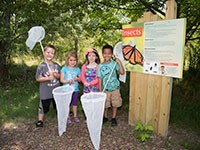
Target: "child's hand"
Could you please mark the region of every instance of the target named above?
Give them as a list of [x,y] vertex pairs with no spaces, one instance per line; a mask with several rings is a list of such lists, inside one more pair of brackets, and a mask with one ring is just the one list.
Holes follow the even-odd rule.
[[87,86],[85,87],[89,86],[89,83],[85,82],[84,85],[85,86]]
[[54,79],[54,77],[53,72],[49,71],[49,75],[50,73],[49,79],[50,81]]
[[53,74],[54,78],[60,79],[58,78],[60,78],[60,74],[57,72],[53,72]]
[[121,76],[122,75],[126,72],[125,71],[121,61],[119,60],[121,59],[116,58],[116,60],[115,60],[118,64],[120,68],[118,72]]
[[120,59],[116,58],[115,60],[119,65],[121,63]]
[[54,72],[53,71],[53,75],[56,79],[58,73]]
[[74,81],[80,81],[80,78],[78,76],[74,78]]
[[68,82],[69,84],[73,84],[74,83],[74,79],[69,79]]

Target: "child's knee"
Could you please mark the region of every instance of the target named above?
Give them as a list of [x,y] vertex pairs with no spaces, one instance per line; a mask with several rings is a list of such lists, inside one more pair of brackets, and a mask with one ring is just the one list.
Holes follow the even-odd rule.
[[38,114],[44,114],[43,108],[44,107],[40,106],[38,108]]

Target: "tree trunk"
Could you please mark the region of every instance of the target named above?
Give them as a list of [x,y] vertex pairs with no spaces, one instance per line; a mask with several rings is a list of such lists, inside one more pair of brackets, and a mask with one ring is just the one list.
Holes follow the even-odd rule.
[[181,17],[180,16],[180,15],[181,11],[180,13],[181,1],[179,0],[177,0],[177,18]]
[[7,59],[7,55],[8,49],[5,42],[4,44],[1,40],[0,45],[0,80],[1,82],[8,77],[8,70]]
[[[11,33],[10,30],[10,19],[12,14],[11,14],[10,10],[6,9],[7,10],[2,13],[4,14],[1,14],[1,22],[2,20],[1,24],[2,24],[4,29],[6,29],[5,31],[6,33],[4,35],[8,34],[7,35],[7,39],[6,37],[1,39],[0,40],[0,82],[2,83],[3,80],[7,79],[9,74],[8,73],[8,60],[10,56],[9,55],[9,48],[11,44],[8,39],[12,37],[10,34]],[[8,1],[5,1],[7,5],[10,5],[14,2],[10,1],[12,2]]]
[[75,50],[78,55],[78,37],[76,35],[75,40]]

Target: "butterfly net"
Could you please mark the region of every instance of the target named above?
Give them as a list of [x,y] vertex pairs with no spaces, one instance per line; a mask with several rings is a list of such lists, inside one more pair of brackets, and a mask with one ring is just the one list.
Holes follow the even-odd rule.
[[69,113],[69,106],[70,104],[73,91],[73,88],[69,86],[62,86],[55,88],[52,93],[53,93],[54,98],[56,103],[57,112],[58,126],[58,131],[60,137],[66,130],[67,124],[67,120]]
[[[122,51],[123,43],[122,42],[118,42],[114,47],[114,54],[116,58],[120,59],[120,60],[122,63],[124,70],[126,70],[124,58]],[[126,71],[125,71],[124,75],[119,75],[119,79],[120,81],[125,83],[126,81]]]
[[97,93],[90,92],[92,93],[85,94],[81,96],[81,101],[83,108],[84,111],[87,119],[87,125],[90,137],[91,140],[93,144],[95,149],[98,150],[100,145],[100,141],[102,126],[102,124],[104,109],[106,97],[106,94],[101,92],[95,92]]
[[26,42],[27,48],[28,46],[30,50],[32,50],[37,42],[40,42],[45,36],[45,31],[43,27],[41,26],[35,26],[31,28],[28,32],[28,40],[27,38]]

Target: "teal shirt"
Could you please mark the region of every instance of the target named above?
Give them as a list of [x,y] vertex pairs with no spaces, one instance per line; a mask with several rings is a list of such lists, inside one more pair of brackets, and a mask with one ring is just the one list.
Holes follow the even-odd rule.
[[[61,72],[64,73],[64,79],[67,80],[72,79],[78,76],[80,76],[80,68],[77,67],[73,68],[67,67],[66,65],[62,67]],[[79,91],[78,85],[78,81],[74,81],[74,84],[72,85],[74,88],[75,93],[77,91]]]
[[[120,83],[117,76],[117,73],[119,70],[120,69],[118,63],[114,61],[110,61],[107,63],[103,63],[99,64],[98,69],[98,77],[102,79],[102,90],[103,90],[107,82],[109,83],[107,85],[105,91],[113,91],[119,88],[120,87]],[[110,75],[111,71],[112,73],[112,74],[110,79],[108,82],[108,79]],[[113,68],[114,67],[115,67],[113,72],[112,72]]]

